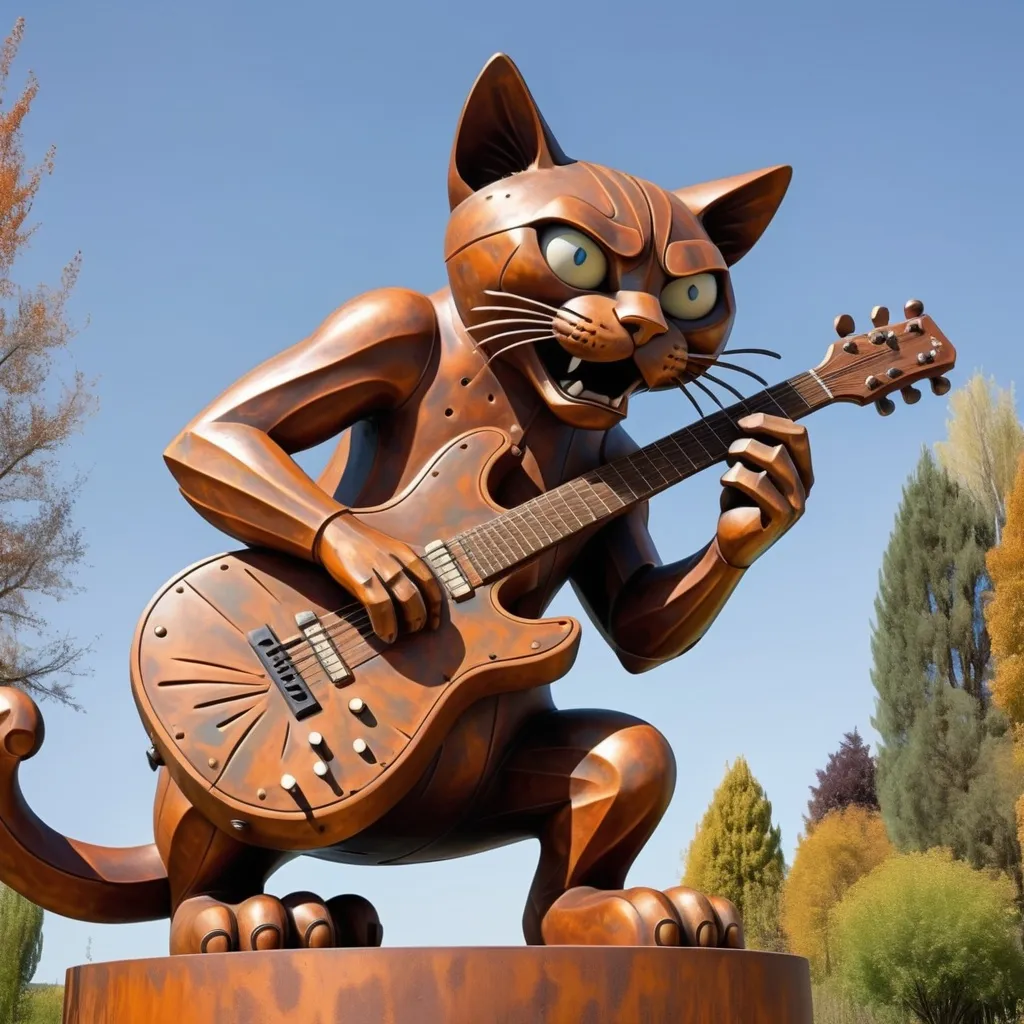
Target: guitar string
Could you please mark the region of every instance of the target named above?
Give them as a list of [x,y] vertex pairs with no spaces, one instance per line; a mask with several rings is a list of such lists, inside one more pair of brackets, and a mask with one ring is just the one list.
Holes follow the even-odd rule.
[[[341,657],[363,644],[373,651],[368,638],[361,630],[370,623],[370,615],[359,601],[352,601],[327,614],[324,617],[338,620],[323,627],[316,640],[328,639],[333,642],[343,637],[341,646],[336,643],[332,644]],[[851,370],[847,368],[815,374],[818,379],[826,384],[848,374]],[[314,662],[319,663],[319,657],[314,651],[292,660],[295,668]],[[742,404],[766,396],[781,410],[780,405],[768,388],[743,400]],[[292,646],[299,646],[304,641],[311,643],[316,641],[300,636],[281,643],[279,648],[287,650]],[[706,425],[717,439],[717,434],[707,421],[711,418],[706,417],[690,427],[680,428],[687,430]]]

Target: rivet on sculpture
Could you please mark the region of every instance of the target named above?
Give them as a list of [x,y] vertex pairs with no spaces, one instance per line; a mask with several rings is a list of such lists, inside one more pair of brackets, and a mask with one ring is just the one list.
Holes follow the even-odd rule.
[[[147,756],[157,775],[154,844],[131,849],[100,848],[66,839],[36,819],[21,797],[16,771],[42,744],[42,718],[25,693],[0,689],[0,878],[55,913],[101,923],[169,918],[171,954],[380,945],[383,931],[374,908],[360,896],[264,895],[267,877],[299,853],[348,864],[400,864],[459,857],[525,838],[540,840],[540,860],[522,920],[529,946],[723,947],[744,958],[742,921],[728,900],[684,888],[624,888],[627,873],[667,807],[677,777],[673,752],[655,727],[621,712],[555,709],[550,686],[572,667],[581,635],[577,621],[543,615],[561,586],[571,583],[597,629],[628,672],[647,672],[681,655],[701,639],[749,568],[802,516],[813,479],[808,433],[795,421],[838,400],[891,410],[890,391],[916,402],[914,383],[927,377],[941,394],[956,353],[918,301],[897,325],[877,306],[866,335],[844,314],[821,364],[641,448],[623,429],[629,409],[645,392],[677,389],[695,405],[712,398],[708,381],[741,396],[720,372],[759,376],[735,360],[772,352],[726,348],[736,308],[728,269],[750,251],[775,215],[791,179],[785,166],[672,190],[564,154],[512,62],[500,54],[486,65],[462,110],[447,175],[451,215],[443,247],[450,287],[430,296],[392,287],[342,304],[311,336],[251,371],[187,425],[164,453],[181,493],[197,512],[248,547],[187,568],[160,590],[140,620],[131,653],[132,692],[153,746]],[[708,510],[709,542],[688,559],[663,565],[647,527],[647,501],[659,492],[720,461],[726,462],[719,518]],[[315,482],[292,459],[296,453],[340,437],[327,469]]]

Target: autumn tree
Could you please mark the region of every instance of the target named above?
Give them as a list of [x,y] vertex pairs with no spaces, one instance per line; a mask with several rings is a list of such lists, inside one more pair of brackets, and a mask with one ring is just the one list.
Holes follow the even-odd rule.
[[849,991],[866,1004],[899,1007],[927,1024],[960,1024],[967,1021],[1015,1020],[1010,1014],[1024,988],[1024,957],[1020,937],[1020,919],[1014,905],[1010,880],[975,870],[939,849],[925,852],[891,856],[853,886],[842,901],[836,915],[839,972]]
[[[1017,730],[1017,764],[1024,762],[1024,455],[1019,462],[1015,480],[1007,501],[1006,526],[999,546],[989,552],[987,563],[992,582],[992,596],[986,607],[986,617],[996,664],[992,691],[994,703],[1008,715]],[[1018,841],[1024,848],[1024,795],[1020,795],[1017,804]],[[1018,792],[1024,793],[1024,784]]]
[[831,812],[853,805],[875,810],[879,809],[875,776],[875,763],[868,747],[855,729],[852,733],[845,734],[838,750],[829,756],[826,767],[816,771],[818,785],[811,787],[811,798],[808,804],[808,817],[804,820],[809,827],[815,825]]
[[828,814],[800,841],[782,891],[782,925],[791,951],[807,958],[815,978],[825,978],[832,974],[835,967],[835,913],[842,899],[853,884],[883,861],[893,850],[879,814],[862,806],[851,805]]
[[1015,412],[1013,387],[1004,390],[997,386],[994,379],[987,379],[977,371],[964,385],[951,393],[949,403],[951,416],[947,422],[948,440],[935,445],[939,462],[949,475],[969,492],[984,510],[993,525],[995,540],[999,540],[1006,518],[1006,500],[1012,485],[1018,459],[1024,451],[1024,429]]
[[730,899],[744,915],[748,945],[754,948],[775,948],[777,923],[777,894],[781,886],[785,868],[781,845],[781,829],[772,825],[772,807],[763,789],[752,773],[745,759],[740,757],[726,772],[687,851],[683,885]]
[[7,102],[13,64],[25,26],[19,19],[0,52],[0,685],[16,685],[36,694],[70,703],[69,679],[83,650],[70,638],[51,635],[39,599],[60,599],[74,589],[71,573],[83,555],[82,539],[71,518],[78,481],[61,472],[56,458],[95,406],[92,388],[80,373],[72,372],[64,383],[58,377],[73,333],[65,310],[80,267],[77,256],[65,267],[58,286],[26,285],[15,280],[15,266],[36,230],[28,220],[43,179],[53,170],[54,153],[52,148],[36,166],[27,164],[22,144],[24,124],[39,87],[32,74],[13,102]]
[[42,936],[43,910],[33,905],[7,886],[0,884],[0,1022],[14,1022],[19,1018],[27,987],[37,968],[42,949]]

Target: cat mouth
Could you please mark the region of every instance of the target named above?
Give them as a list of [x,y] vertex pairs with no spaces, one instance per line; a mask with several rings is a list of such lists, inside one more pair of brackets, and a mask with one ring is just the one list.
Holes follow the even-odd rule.
[[587,361],[571,355],[555,339],[536,346],[537,353],[544,368],[563,396],[574,402],[587,402],[618,409],[633,390],[642,380],[639,369],[632,358],[606,362]]

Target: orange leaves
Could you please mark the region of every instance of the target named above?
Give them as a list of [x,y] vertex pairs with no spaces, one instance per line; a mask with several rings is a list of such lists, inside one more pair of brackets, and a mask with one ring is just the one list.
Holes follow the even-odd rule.
[[38,84],[31,72],[22,90],[13,103],[4,109],[13,63],[24,35],[24,20],[19,18],[0,51],[0,298],[9,297],[15,292],[8,278],[14,261],[33,231],[25,225],[43,176],[53,170],[54,150],[49,150],[41,163],[34,167],[26,167],[21,141],[22,127],[38,91]]
[[810,835],[801,840],[783,889],[782,924],[791,951],[808,959],[816,976],[823,977],[832,973],[836,965],[835,912],[845,894],[855,882],[872,870],[893,852],[879,813],[853,804],[843,810],[830,812],[814,828]]
[[992,579],[994,593],[986,608],[986,619],[996,663],[996,671],[993,683],[993,700],[1017,724],[1024,724],[1024,455],[1019,462],[1015,480],[1007,501],[1006,525],[999,545],[987,555],[987,566]]

